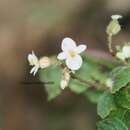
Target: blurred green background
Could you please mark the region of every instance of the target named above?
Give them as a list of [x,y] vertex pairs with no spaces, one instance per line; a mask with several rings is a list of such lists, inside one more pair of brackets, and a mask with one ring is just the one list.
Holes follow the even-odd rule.
[[89,54],[96,55],[100,52],[99,56],[106,57],[107,53],[106,38],[105,29],[110,20],[110,16],[113,14],[120,14],[125,17],[120,21],[123,31],[114,40],[114,44],[120,44],[119,41],[126,41],[130,40],[129,34],[130,32],[130,0],[0,0],[0,70],[0,108],[1,114],[0,121],[1,129],[8,130],[96,130],[96,122],[98,119],[96,112],[96,106],[92,104],[84,97],[80,95],[75,95],[67,91],[63,92],[61,96],[51,102],[47,102],[46,93],[43,85],[29,85],[21,84],[22,81],[38,81],[38,76],[34,77],[29,75],[29,68],[27,60],[27,56],[33,49],[38,56],[57,54],[60,50],[60,45],[63,38],[67,36],[71,37],[79,43],[87,44],[88,48],[87,53]]

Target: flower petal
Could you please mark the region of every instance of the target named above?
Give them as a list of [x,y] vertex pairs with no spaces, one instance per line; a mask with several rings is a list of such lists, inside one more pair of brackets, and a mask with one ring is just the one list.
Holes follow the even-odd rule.
[[33,73],[36,67],[35,66],[31,69],[30,74],[32,74]]
[[40,67],[36,67],[34,71],[33,76],[35,76],[39,68]]
[[38,63],[38,59],[36,55],[35,55],[33,51],[32,50],[32,54],[29,54],[28,57],[27,57],[30,65],[37,65]]
[[31,70],[30,73],[31,75],[33,72],[34,77],[37,72],[39,68],[38,66],[34,66]]
[[74,42],[71,38],[66,37],[68,38],[64,38],[62,42],[62,47],[61,47],[63,51],[73,50],[76,46],[75,40]]
[[66,59],[67,56],[65,52],[60,52],[62,53],[59,53],[57,57],[59,60],[63,60]]
[[66,60],[66,64],[68,68],[72,70],[76,70],[80,69],[80,68],[82,64],[82,59],[80,55],[75,56],[77,57],[71,58],[67,58]]
[[87,46],[85,45],[79,45],[76,49],[76,51],[78,54],[81,53],[86,50]]
[[125,57],[123,53],[121,52],[117,52],[116,55],[116,57],[124,61],[125,59]]
[[112,15],[111,17],[113,20],[117,20],[122,18],[122,16],[117,14],[116,15]]
[[130,46],[129,45],[125,45],[122,50],[123,54],[125,57],[126,58],[130,58]]

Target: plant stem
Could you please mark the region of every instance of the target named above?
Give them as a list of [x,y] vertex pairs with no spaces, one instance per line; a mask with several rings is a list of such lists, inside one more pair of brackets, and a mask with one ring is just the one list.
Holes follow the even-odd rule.
[[108,36],[108,48],[111,54],[112,52],[113,54],[112,43],[112,35],[110,33]]
[[[92,88],[99,89],[99,86],[101,86],[101,84],[96,85],[96,84],[89,81],[84,80],[79,77],[78,77],[71,73],[71,78],[75,79],[81,82],[82,83],[83,83],[92,87]],[[103,88],[105,87],[100,87]]]

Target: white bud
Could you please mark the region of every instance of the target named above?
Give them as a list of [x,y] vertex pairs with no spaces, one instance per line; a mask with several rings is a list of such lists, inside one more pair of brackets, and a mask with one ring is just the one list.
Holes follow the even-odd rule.
[[111,90],[112,90],[113,84],[113,80],[110,78],[109,77],[106,81],[106,86]]
[[30,65],[33,66],[33,67],[30,72],[31,75],[32,73],[35,77],[35,75],[37,72],[39,68],[39,62],[38,58],[32,50],[32,53],[27,55],[29,56],[27,57]]
[[60,87],[61,85],[61,89],[65,89],[68,85],[68,81],[64,80],[61,80]]
[[51,61],[50,58],[49,58],[45,56],[45,57],[40,58],[39,62],[40,68],[43,68],[41,69],[49,67],[51,65]]
[[70,72],[68,68],[64,68],[66,69],[63,69],[62,73],[61,82],[60,83],[61,89],[65,89],[68,85],[70,80]]

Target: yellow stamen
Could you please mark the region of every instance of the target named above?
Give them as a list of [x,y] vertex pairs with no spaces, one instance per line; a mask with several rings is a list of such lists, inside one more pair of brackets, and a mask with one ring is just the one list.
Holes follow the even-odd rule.
[[69,51],[69,54],[72,59],[74,57],[78,54],[74,51]]

